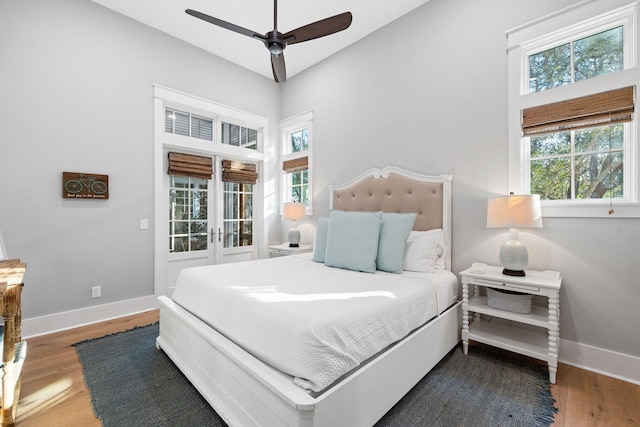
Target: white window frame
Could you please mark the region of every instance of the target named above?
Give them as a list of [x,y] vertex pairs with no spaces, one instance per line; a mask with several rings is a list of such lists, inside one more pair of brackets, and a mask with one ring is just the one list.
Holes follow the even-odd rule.
[[[306,211],[306,215],[313,215],[313,146],[314,142],[313,133],[313,111],[307,111],[283,120],[279,124],[280,146],[280,157],[279,168],[281,175],[281,195],[280,212],[284,202],[290,201],[289,186],[287,183],[287,174],[283,169],[283,162],[305,157],[309,158],[307,170],[308,176],[308,192],[309,196]],[[290,151],[290,146],[289,142],[291,135],[303,129],[308,129],[308,148],[294,153]]]
[[[169,234],[166,229],[169,222],[169,211],[166,205],[165,181],[167,177],[166,152],[171,151],[251,162],[264,165],[271,160],[271,156],[265,153],[273,151],[273,145],[269,143],[269,119],[258,115],[214,102],[210,100],[158,85],[153,86],[154,103],[154,190],[155,194],[154,209],[154,249],[155,294],[160,295],[167,291],[167,268],[169,260],[177,260],[193,256],[195,252],[169,253]],[[165,107],[172,108],[214,119],[213,141],[168,133],[164,130]],[[258,187],[254,187],[254,239],[252,247],[256,254],[256,258],[264,258],[267,254],[268,230],[262,221],[255,221],[255,218],[264,218],[268,201],[264,187],[264,178],[261,174]],[[227,122],[258,130],[258,141],[257,150],[225,144],[221,143],[221,121]],[[216,189],[216,194],[221,194],[222,189]]]
[[[638,1],[631,3],[627,0],[597,0],[581,2],[507,32],[508,46],[509,87],[508,123],[509,191],[520,194],[529,192],[529,138],[522,136],[521,111],[526,108],[543,105],[634,85],[640,90],[637,62],[638,35],[636,22]],[[537,92],[529,93],[529,75],[528,56],[570,41],[579,39],[624,24],[624,70]],[[625,124],[624,166],[625,196],[624,200],[616,199],[562,200],[542,201],[542,211],[544,217],[640,217],[639,183],[640,153],[637,140],[639,120],[635,111],[633,122]],[[614,214],[608,213],[611,205],[614,209]]]

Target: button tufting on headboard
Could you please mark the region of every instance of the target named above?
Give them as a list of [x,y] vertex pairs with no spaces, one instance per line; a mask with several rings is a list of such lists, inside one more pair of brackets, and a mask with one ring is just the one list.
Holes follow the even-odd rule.
[[[368,176],[348,187],[334,191],[333,209],[344,210],[372,211],[381,210],[385,212],[397,212],[401,213],[416,212],[417,218],[413,230],[425,230],[443,227],[442,213],[443,209],[443,184],[439,182],[418,181],[409,177],[393,173],[389,173],[386,177],[375,178]],[[341,198],[341,194],[351,194],[350,199]]]

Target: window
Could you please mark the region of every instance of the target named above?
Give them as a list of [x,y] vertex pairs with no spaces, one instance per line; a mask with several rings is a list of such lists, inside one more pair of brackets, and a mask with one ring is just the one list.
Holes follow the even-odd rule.
[[[259,150],[259,145],[260,134],[259,130],[247,127],[228,121],[208,117],[194,113],[170,107],[165,107],[165,113],[164,128],[166,133],[178,135],[210,141],[215,141],[222,144],[254,150]],[[214,128],[216,129],[215,135]]]
[[576,7],[508,32],[509,76],[509,192],[541,194],[544,216],[605,216],[614,210],[609,208],[614,204],[622,207],[623,216],[639,215],[637,171],[639,161],[636,136],[637,122],[633,114],[636,80],[635,5],[612,10],[609,1],[596,1],[593,8]]
[[213,139],[213,119],[186,112],[168,108],[165,108],[165,132],[180,135],[212,141]]
[[312,126],[312,113],[308,112],[292,118],[282,121],[280,125],[282,140],[282,155],[283,187],[283,202],[300,202],[306,205],[308,210],[312,208],[311,178],[310,174],[311,168]]
[[234,124],[223,122],[221,123],[222,129],[222,143],[256,150],[257,148],[257,137],[258,133],[257,130],[247,128]]
[[529,92],[536,92],[619,71],[623,69],[623,25],[608,30],[559,45],[538,53],[528,54],[529,78]]
[[623,198],[624,193],[623,156],[624,158],[623,142],[624,128],[622,124],[610,125],[531,137],[530,142],[530,191],[534,194],[539,194],[542,200]]
[[185,252],[203,250],[207,250],[207,233],[208,229],[207,218],[208,180],[200,178],[170,175],[170,181],[169,232],[170,252]]

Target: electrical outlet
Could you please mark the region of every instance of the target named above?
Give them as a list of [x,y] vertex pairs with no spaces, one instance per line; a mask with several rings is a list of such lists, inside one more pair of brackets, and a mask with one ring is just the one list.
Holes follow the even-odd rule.
[[92,298],[97,298],[101,297],[101,286],[96,286],[91,288],[92,294]]
[[140,222],[140,229],[143,230],[147,230],[148,228],[148,220],[146,219],[141,219]]

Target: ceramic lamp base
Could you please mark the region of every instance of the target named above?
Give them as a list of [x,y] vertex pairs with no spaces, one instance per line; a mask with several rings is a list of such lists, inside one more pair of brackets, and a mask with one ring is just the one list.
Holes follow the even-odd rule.
[[292,228],[288,233],[288,237],[289,247],[299,247],[300,237],[300,232],[296,228]]

